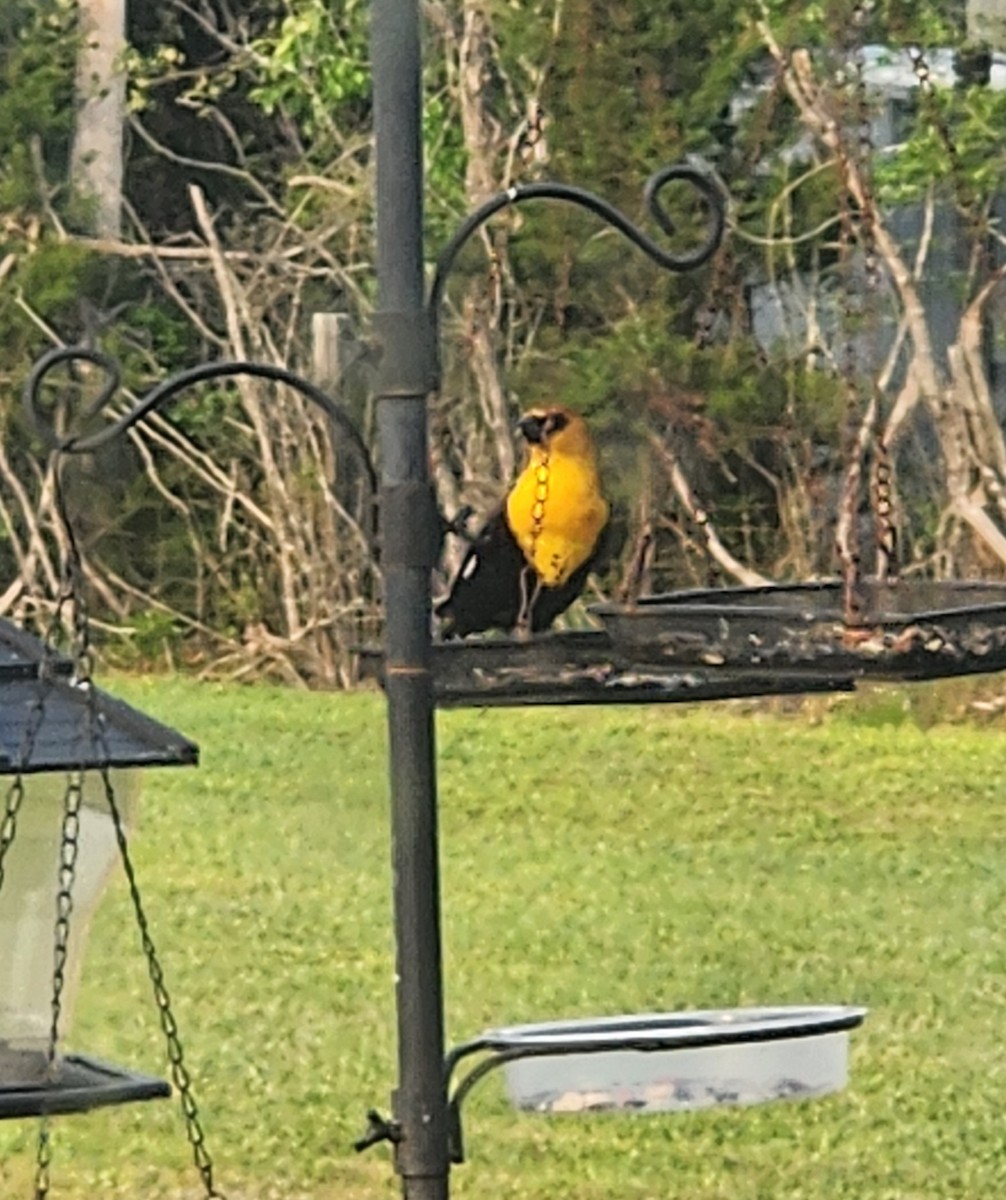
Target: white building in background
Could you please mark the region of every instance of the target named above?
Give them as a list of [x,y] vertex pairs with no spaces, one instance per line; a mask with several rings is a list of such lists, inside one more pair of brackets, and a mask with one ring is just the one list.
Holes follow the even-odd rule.
[[[763,346],[795,356],[824,360],[824,345],[832,346],[850,302],[849,296],[808,277],[782,275],[776,280],[753,282],[749,289],[749,308],[754,336]],[[968,240],[958,215],[948,203],[935,213],[925,272],[919,283],[935,354],[943,356],[958,334],[962,310],[964,273],[968,262]],[[871,139],[877,158],[895,153],[909,131],[919,102],[921,82],[908,49],[871,45],[863,47],[864,75],[875,109],[871,122]],[[1006,418],[1006,304],[1006,297],[999,297],[989,307],[989,326],[985,345],[988,377],[1000,416]],[[921,203],[908,203],[885,214],[886,224],[912,262],[925,222]],[[875,369],[883,360],[894,336],[894,320],[881,319],[856,337],[858,361]],[[937,88],[951,88],[961,82],[958,53],[949,49],[925,49],[925,62],[929,81]],[[1006,51],[993,50],[984,61],[987,88],[1006,91]],[[807,137],[789,148],[787,155],[791,161],[812,163],[814,153]],[[854,297],[851,307],[856,309],[868,290],[861,267],[854,267],[850,287],[864,296]],[[743,111],[755,101],[754,88],[736,98],[735,111]],[[1006,16],[1006,0],[984,0],[984,7]],[[880,301],[878,311],[893,309]],[[1006,197],[1001,214],[1006,225]],[[990,247],[999,260],[1002,253]]]

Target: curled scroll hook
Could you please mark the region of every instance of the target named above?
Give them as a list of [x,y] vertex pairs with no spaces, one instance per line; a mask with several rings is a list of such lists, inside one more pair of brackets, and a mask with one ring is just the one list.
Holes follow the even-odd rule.
[[698,247],[687,253],[674,253],[657,243],[619,209],[594,193],[575,185],[547,182],[518,185],[497,194],[473,211],[462,223],[438,256],[428,299],[428,317],[436,338],[447,277],[461,249],[481,226],[503,208],[529,200],[540,199],[562,200],[587,209],[620,232],[657,265],[674,272],[694,270],[709,260],[721,244],[726,224],[726,197],[720,185],[708,172],[690,164],[675,164],[661,169],[650,177],[644,188],[644,200],[651,216],[663,233],[670,237],[677,235],[678,227],[660,199],[659,193],[669,182],[678,181],[688,184],[707,205],[708,220],[704,238]]
[[309,381],[278,365],[243,361],[231,361],[203,364],[178,372],[155,386],[124,415],[92,434],[72,433],[61,436],[43,414],[40,393],[46,376],[61,363],[89,362],[102,368],[107,375],[98,396],[84,411],[85,420],[95,416],[114,396],[121,382],[120,372],[114,361],[98,351],[79,346],[52,350],[37,361],[25,383],[22,396],[24,408],[33,427],[51,451],[63,453],[89,453],[98,450],[130,430],[147,416],[167,408],[184,390],[198,383],[243,376],[264,379],[287,385],[320,408],[353,454],[367,484],[369,513],[364,530],[372,549],[376,546],[378,478],[371,455],[358,429],[345,409],[327,393]]

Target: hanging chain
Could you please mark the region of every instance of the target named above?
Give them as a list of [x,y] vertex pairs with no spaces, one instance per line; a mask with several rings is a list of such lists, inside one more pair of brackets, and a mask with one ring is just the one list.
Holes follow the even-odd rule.
[[877,543],[877,555],[876,574],[879,580],[897,581],[899,558],[893,480],[894,468],[886,438],[882,435],[876,438],[874,467],[872,477],[872,488],[874,512],[877,523],[876,537]]
[[956,142],[949,124],[940,107],[928,62],[921,47],[916,44],[910,44],[907,51],[916,77],[924,106],[928,110],[926,114],[946,153],[950,167],[950,174],[959,207],[969,223],[975,224],[979,219],[977,200],[964,169]]
[[[871,361],[869,370],[870,388],[869,408],[864,418],[863,436],[873,450],[870,478],[871,506],[875,524],[875,574],[878,579],[896,578],[898,554],[897,530],[894,505],[893,464],[886,438],[881,429],[881,400],[876,378],[877,365]],[[858,155],[863,192],[860,232],[863,250],[866,296],[864,317],[877,322],[882,278],[876,231],[877,209],[872,183],[872,169],[875,149],[873,141],[862,48],[862,33],[873,6],[871,2],[857,8],[856,25],[860,32],[857,62],[857,104],[859,111]]]
[[[46,1079],[52,1084],[58,1080],[60,1067],[58,1049],[68,957],[80,832],[80,813],[83,797],[83,772],[79,769],[71,773],[64,793],[57,876],[56,912],[53,936],[53,965],[50,1026],[46,1054]],[[72,604],[74,609],[75,642],[79,639],[79,619],[75,595],[74,568],[69,558],[65,564],[64,578],[56,603],[50,628],[44,641],[45,648],[38,672],[39,687],[28,718],[20,754],[19,771],[8,794],[6,816],[0,838],[0,861],[13,842],[16,816],[24,800],[24,782],[21,769],[31,765],[35,744],[44,719],[46,702],[54,670],[54,646],[58,629],[62,626],[66,604]],[[43,1115],[40,1121],[35,1164],[35,1200],[46,1200],[51,1181],[52,1141],[49,1115]],[[54,507],[59,519],[67,528],[60,486],[60,470],[58,460],[53,467]],[[80,661],[87,665],[88,655],[84,645]],[[0,886],[4,880],[0,870]]]
[[116,838],[135,914],[168,1054],[173,1082],[179,1094],[187,1135],[193,1154],[193,1160],[202,1180],[207,1200],[225,1200],[223,1193],[217,1190],[213,1181],[214,1166],[207,1147],[190,1074],[185,1064],[183,1048],[163,973],[139,890],[129,849],[124,824],[107,765],[103,765],[100,770],[106,796],[113,820]]
[[[47,1050],[47,1079],[51,1084],[57,1082],[59,1071],[58,1050],[75,883],[80,831],[80,813],[83,796],[83,768],[78,768],[70,774],[64,796],[58,866],[50,1029]],[[89,632],[83,600],[81,561],[65,506],[61,475],[62,462],[58,455],[53,462],[53,490],[54,510],[61,526],[66,548],[62,584],[46,641],[47,655],[64,623],[66,606],[71,608],[73,678],[79,685],[90,689],[92,659],[89,642]],[[50,1119],[44,1114],[40,1121],[36,1155],[35,1200],[46,1200],[51,1182],[52,1143]],[[44,699],[35,704],[40,725]]]
[[549,494],[550,472],[548,453],[544,454],[535,474],[535,498],[532,510],[532,519],[531,542],[533,560],[536,550],[536,544],[542,533],[545,513],[545,507]]
[[55,1068],[67,960],[71,918],[74,904],[74,886],[80,841],[80,813],[83,797],[83,773],[75,770],[65,791],[58,874],[54,952],[52,1011],[49,1039],[48,1058],[50,1071]]
[[[857,373],[856,329],[859,315],[854,304],[854,247],[856,242],[857,224],[850,177],[856,168],[856,155],[849,150],[844,137],[840,143],[839,163],[842,173],[840,192],[839,257],[844,280],[842,291],[843,303],[842,319],[844,336],[840,364],[845,395],[846,455],[848,464],[842,486],[835,537],[836,547],[841,564],[845,615],[848,622],[854,624],[859,618],[857,592],[861,564],[858,522],[859,494],[862,466],[855,430],[860,421],[862,400]],[[853,61],[861,65],[861,59],[857,53]]]
[[[47,1081],[55,1084],[59,1075],[58,1049],[65,977],[69,949],[70,923],[74,902],[74,887],[80,835],[80,813],[83,796],[83,774],[79,770],[72,773],[65,792],[60,846],[54,939],[54,959],[50,1030],[47,1051]],[[37,1148],[35,1184],[35,1200],[44,1200],[49,1193],[52,1151],[50,1122],[47,1115],[41,1118]]]
[[713,262],[712,278],[705,297],[696,314],[693,341],[694,348],[700,350],[708,348],[712,341],[716,326],[726,300],[729,286],[736,264],[728,244],[725,242],[716,253]]
[[[870,374],[872,392],[870,425],[864,432],[872,436],[873,456],[870,483],[876,550],[875,573],[877,579],[896,582],[898,575],[899,553],[894,484],[894,464],[886,434],[882,426],[880,406],[881,402],[874,366]],[[869,218],[864,224],[864,250],[866,258],[866,282],[868,295],[873,299],[874,313],[881,282],[880,259],[877,251],[875,221],[876,217],[875,200],[871,190],[869,197]]]
[[546,450],[535,470],[535,491],[531,514],[532,522],[530,541],[529,567],[523,568],[520,575],[520,603],[516,627],[519,634],[530,631],[533,609],[541,587],[541,580],[535,565],[537,543],[542,533],[544,521],[546,503],[548,499],[550,478],[549,456]]
[[[54,508],[61,526],[65,544],[65,584],[56,612],[57,623],[67,602],[72,606],[74,680],[86,695],[91,741],[103,750],[99,769],[135,914],[166,1044],[173,1082],[179,1094],[187,1135],[207,1200],[226,1200],[213,1184],[213,1163],[208,1150],[176,1021],[138,887],[121,813],[109,773],[110,752],[92,681],[94,661],[84,587],[82,557],[66,507],[60,473],[61,460],[57,462],[54,478]],[[66,791],[60,858],[59,891],[57,902],[56,951],[53,987],[53,1015],[50,1033],[49,1060],[51,1072],[55,1064],[73,888],[79,840],[79,814],[83,791],[83,772],[75,772]],[[43,1117],[38,1144],[35,1200],[45,1200],[49,1187],[51,1141],[48,1120]]]
[[6,856],[14,842],[18,814],[24,798],[24,788],[22,774],[18,773],[9,787],[6,798],[4,815],[0,827],[0,894],[2,890],[5,876],[5,868]]
[[[856,140],[853,149],[842,148],[840,162],[844,175],[841,204],[840,245],[846,272],[844,319],[846,335],[842,364],[850,438],[849,463],[843,483],[836,537],[842,567],[845,620],[851,625],[860,624],[863,616],[859,587],[861,572],[859,512],[864,465],[872,449],[870,480],[871,508],[875,519],[876,575],[883,578],[895,567],[897,544],[893,496],[893,466],[885,439],[877,434],[880,418],[880,403],[873,361],[869,362],[870,387],[867,391],[861,380],[860,358],[864,348],[857,346],[856,329],[865,329],[875,319],[881,276],[876,231],[876,202],[872,187],[873,140],[863,44],[865,30],[874,7],[872,0],[854,5],[852,24],[854,42],[851,52],[856,123]],[[858,311],[854,311],[852,296],[854,246],[861,248],[864,284]]]

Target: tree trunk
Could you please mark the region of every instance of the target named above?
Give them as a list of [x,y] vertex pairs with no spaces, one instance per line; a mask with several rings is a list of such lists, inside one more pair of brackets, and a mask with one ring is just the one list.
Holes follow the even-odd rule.
[[1006,0],[967,0],[966,7],[967,26],[969,38],[976,42],[986,42],[996,49],[1006,48]]
[[126,0],[78,0],[83,40],[78,58],[77,81],[78,106],[71,169],[72,186],[95,204],[92,222],[94,234],[116,239],[121,233],[121,201],[123,177],[123,138],[125,111],[125,76],[118,66],[125,44]]

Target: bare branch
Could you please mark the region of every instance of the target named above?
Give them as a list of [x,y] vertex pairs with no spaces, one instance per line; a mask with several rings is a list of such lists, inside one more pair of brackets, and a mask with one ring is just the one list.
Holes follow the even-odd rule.
[[677,457],[668,443],[651,430],[648,435],[649,443],[666,470],[673,489],[688,515],[700,531],[706,553],[731,576],[746,586],[754,586],[771,582],[768,578],[738,561],[724,546],[711,521],[708,513],[697,500]]
[[277,215],[283,216],[283,208],[254,175],[246,169],[212,161],[194,159],[176,152],[161,143],[149,132],[138,118],[134,116],[130,120],[130,126],[150,148],[168,160],[177,164],[213,173],[222,174],[241,181],[260,198],[270,211]]

